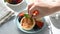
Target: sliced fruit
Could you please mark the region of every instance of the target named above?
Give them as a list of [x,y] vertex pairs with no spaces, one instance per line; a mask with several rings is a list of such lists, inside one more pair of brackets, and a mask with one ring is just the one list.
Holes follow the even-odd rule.
[[24,0],[17,0],[17,4],[23,1]]
[[36,10],[34,11],[33,12],[33,16],[35,16],[39,14],[39,12],[40,11]]
[[36,25],[40,28],[42,28],[44,24],[44,23],[40,21],[36,21]]
[[20,23],[21,19],[25,16],[19,16],[18,20],[19,20]]
[[24,16],[24,13],[22,11],[21,14],[20,12],[18,16]]
[[36,25],[35,25],[33,29],[34,29],[34,31],[41,29]]

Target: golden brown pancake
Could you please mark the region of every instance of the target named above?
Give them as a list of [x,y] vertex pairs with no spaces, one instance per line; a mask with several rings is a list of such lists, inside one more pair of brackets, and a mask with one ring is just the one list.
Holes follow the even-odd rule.
[[24,16],[21,21],[21,25],[23,29],[28,30],[34,29],[33,28],[35,25],[35,23],[34,18],[32,22],[30,18],[25,18]]

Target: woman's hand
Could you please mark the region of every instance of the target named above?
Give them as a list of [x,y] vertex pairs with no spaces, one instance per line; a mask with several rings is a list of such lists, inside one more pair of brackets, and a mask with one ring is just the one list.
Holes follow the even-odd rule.
[[[59,2],[55,2],[53,6],[53,1],[50,2],[51,4],[44,3],[44,2],[40,0],[36,0],[36,1],[28,6],[28,11],[29,15],[35,17],[33,18],[38,18],[43,17],[47,15],[49,15],[55,12],[58,12],[54,10],[57,8],[58,11],[58,6],[60,10],[60,3]],[[36,15],[34,14],[34,11],[39,14]],[[48,0],[46,0],[46,1],[47,1]]]

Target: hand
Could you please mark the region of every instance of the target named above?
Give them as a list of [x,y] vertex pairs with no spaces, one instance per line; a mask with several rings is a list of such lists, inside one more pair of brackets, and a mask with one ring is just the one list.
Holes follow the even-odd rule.
[[[50,4],[48,4],[43,2],[39,0],[40,1],[36,0],[37,1],[33,3],[28,6],[29,7],[28,10],[29,15],[31,16],[34,14],[32,13],[36,10],[38,10],[38,15],[34,16],[32,17],[34,17],[38,18],[43,17],[47,15],[49,15],[57,11],[55,11],[56,8],[59,9],[56,7],[60,6],[59,2],[56,2],[56,5],[55,2],[53,6],[52,4],[54,3]],[[48,0],[46,0],[46,1],[47,1]],[[51,3],[51,2],[50,1],[50,3]]]
[[34,11],[37,10],[38,11],[38,15],[32,17],[36,18],[43,17],[44,13],[46,13],[46,11],[49,12],[50,8],[49,6],[51,5],[48,5],[42,2],[37,2],[30,4],[28,7],[28,12],[30,16],[32,16]]

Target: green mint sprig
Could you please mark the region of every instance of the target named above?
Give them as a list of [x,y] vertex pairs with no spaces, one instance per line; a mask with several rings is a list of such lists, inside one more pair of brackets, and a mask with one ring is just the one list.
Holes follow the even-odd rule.
[[7,0],[4,0],[4,2],[7,2]]
[[31,17],[27,14],[24,14],[25,18],[29,18]]
[[28,14],[24,14],[24,17],[27,18],[29,18],[33,23],[33,20]]

